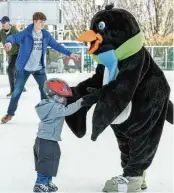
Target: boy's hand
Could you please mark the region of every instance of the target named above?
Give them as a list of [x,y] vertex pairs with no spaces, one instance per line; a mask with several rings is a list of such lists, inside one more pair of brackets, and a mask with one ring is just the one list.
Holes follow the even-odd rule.
[[8,42],[8,44],[7,42],[4,46],[5,51],[8,52],[11,50],[12,46],[12,44]]
[[81,58],[76,54],[71,54],[70,57],[75,60],[77,61],[81,61]]

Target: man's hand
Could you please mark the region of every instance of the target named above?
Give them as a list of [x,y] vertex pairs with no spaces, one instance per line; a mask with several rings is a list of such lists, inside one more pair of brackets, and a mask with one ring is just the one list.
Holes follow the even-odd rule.
[[4,46],[5,51],[8,52],[12,49],[12,44],[10,43],[6,43]]
[[75,60],[77,61],[81,61],[81,58],[76,54],[71,54],[70,57]]

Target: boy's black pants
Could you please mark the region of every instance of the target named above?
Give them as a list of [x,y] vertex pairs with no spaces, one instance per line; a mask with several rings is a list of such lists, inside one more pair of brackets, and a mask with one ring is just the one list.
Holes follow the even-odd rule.
[[33,148],[34,152],[35,168],[35,169],[38,173],[46,175],[55,177],[57,174],[59,163],[60,156],[61,154],[60,147],[57,141],[48,140],[42,139],[37,137]]

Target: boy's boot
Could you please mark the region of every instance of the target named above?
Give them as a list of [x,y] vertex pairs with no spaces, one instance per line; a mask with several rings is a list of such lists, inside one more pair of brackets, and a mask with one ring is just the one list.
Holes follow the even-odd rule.
[[43,184],[36,183],[33,189],[33,192],[49,192],[49,190],[48,186],[47,186]]
[[49,181],[47,185],[48,188],[50,192],[54,192],[58,191],[58,187],[51,181]]

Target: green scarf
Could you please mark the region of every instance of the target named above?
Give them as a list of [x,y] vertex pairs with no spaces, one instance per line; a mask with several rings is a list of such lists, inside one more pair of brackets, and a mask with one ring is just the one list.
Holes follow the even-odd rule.
[[[142,32],[140,31],[139,33],[125,42],[119,47],[114,51],[116,56],[118,60],[119,61],[123,60],[133,55],[139,51],[142,47],[144,42],[144,37]],[[102,64],[98,58],[98,56],[93,54],[92,55],[93,59],[99,64]]]

